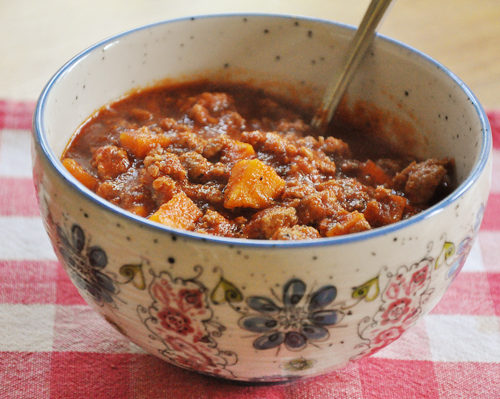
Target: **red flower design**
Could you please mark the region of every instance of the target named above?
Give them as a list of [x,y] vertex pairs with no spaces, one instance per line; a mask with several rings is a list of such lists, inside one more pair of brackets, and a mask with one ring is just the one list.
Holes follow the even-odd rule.
[[212,359],[196,346],[178,337],[169,336],[166,337],[166,341],[176,353],[171,354],[171,360],[182,366],[193,368],[199,371],[211,372],[217,366]]
[[383,295],[389,299],[389,300],[397,298],[399,296],[402,289],[401,288],[404,282],[404,278],[398,276],[395,280],[389,284],[384,294]]
[[403,320],[401,325],[406,328],[407,328],[412,325],[412,323],[416,321],[417,317],[419,316],[422,311],[422,309],[419,305],[419,307],[415,307],[411,309]]
[[182,304],[187,304],[189,308],[193,307],[197,309],[200,309],[203,305],[203,301],[202,292],[198,289],[183,289],[179,291],[179,297],[181,301],[182,301],[181,307],[185,307]]
[[429,267],[427,265],[421,269],[414,272],[411,278],[411,283],[417,285],[422,285],[425,281],[427,277]]
[[400,321],[405,314],[409,311],[410,307],[411,300],[408,298],[401,298],[391,303],[383,314],[382,316],[382,320],[381,324],[394,323]]
[[167,307],[158,312],[158,316],[161,321],[161,325],[166,329],[171,330],[183,335],[186,335],[194,331],[191,325],[191,320],[179,311],[179,310],[169,307]]
[[375,337],[373,341],[376,346],[377,344],[377,350],[378,348],[386,346],[394,341],[399,338],[404,331],[401,327],[392,327],[388,329],[381,332]]

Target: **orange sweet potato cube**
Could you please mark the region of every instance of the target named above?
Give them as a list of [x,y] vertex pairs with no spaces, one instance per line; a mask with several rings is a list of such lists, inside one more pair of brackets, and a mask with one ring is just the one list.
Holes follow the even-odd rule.
[[147,213],[147,208],[143,205],[134,205],[127,209],[130,212],[142,217],[147,217],[148,211]]
[[371,160],[367,160],[361,167],[361,171],[364,175],[369,176],[374,184],[381,185],[388,183],[391,179],[384,171],[381,167],[376,164]]
[[75,160],[71,158],[66,158],[61,161],[64,166],[78,181],[91,190],[95,191],[99,182],[98,179],[89,173]]
[[149,152],[152,149],[158,145],[163,146],[168,145],[168,136],[160,134],[155,134],[146,127],[143,127],[134,131],[125,131],[120,134],[120,144],[132,153],[135,157],[143,159]]
[[231,209],[238,207],[260,209],[269,206],[275,198],[279,197],[285,186],[285,182],[275,171],[272,167],[265,164],[261,161],[257,159],[253,159],[249,160],[245,159],[237,162],[232,168],[229,180],[224,193],[224,208]]
[[187,230],[191,230],[195,227],[195,222],[203,215],[202,211],[195,204],[184,192],[180,192],[175,195],[167,202],[161,205],[159,209],[154,214],[149,217],[150,220],[163,224],[170,227]]
[[255,155],[255,151],[251,144],[234,140],[232,140],[230,145],[226,146],[223,150],[223,159],[228,162],[235,161],[252,157]]

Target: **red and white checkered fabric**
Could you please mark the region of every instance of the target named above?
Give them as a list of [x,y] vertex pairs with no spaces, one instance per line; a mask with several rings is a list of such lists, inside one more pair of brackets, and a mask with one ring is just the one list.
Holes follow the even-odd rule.
[[30,145],[30,126],[34,103],[0,101],[0,399],[37,398],[93,398],[97,399],[160,398],[328,398],[477,398],[492,399],[500,398],[500,113],[489,113],[494,135],[494,170],[492,191],[478,240],[465,267],[436,308],[398,341],[371,357],[360,361],[340,371],[316,378],[286,384],[251,386],[226,382],[178,369],[143,352],[120,335],[89,308],[79,295],[56,260],[39,217],[31,176]]

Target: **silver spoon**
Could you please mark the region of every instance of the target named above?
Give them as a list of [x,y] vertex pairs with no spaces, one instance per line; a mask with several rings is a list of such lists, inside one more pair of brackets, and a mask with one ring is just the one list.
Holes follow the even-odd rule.
[[371,43],[375,34],[375,30],[392,0],[372,0],[366,11],[364,16],[348,49],[345,63],[337,80],[332,80],[327,87],[320,106],[311,121],[311,126],[321,131],[324,130],[330,121],[346,89],[363,57]]

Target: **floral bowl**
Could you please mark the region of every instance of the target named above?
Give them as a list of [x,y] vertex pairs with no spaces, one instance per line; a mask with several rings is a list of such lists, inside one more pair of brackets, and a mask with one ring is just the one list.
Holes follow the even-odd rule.
[[148,352],[178,366],[214,376],[243,381],[283,381],[324,373],[374,353],[397,339],[437,303],[465,261],[478,230],[490,185],[491,151],[490,129],[484,111],[470,90],[448,70],[420,52],[378,35],[349,88],[342,107],[360,118],[370,114],[370,104],[377,104],[380,133],[397,146],[407,146],[417,156],[455,158],[458,187],[446,198],[420,214],[393,225],[346,236],[305,241],[264,241],[220,238],[167,228],[133,215],[101,199],[76,181],[64,168],[59,159],[72,134],[92,112],[134,88],[149,86],[164,79],[179,81],[201,78],[247,81],[287,95],[303,96],[316,106],[326,82],[337,70],[354,29],[327,21],[280,15],[219,15],[167,21],[136,29],[100,42],[74,57],[55,74],[42,92],[36,110],[33,127],[34,178],[43,219],[57,256],[84,298],[119,331]]

